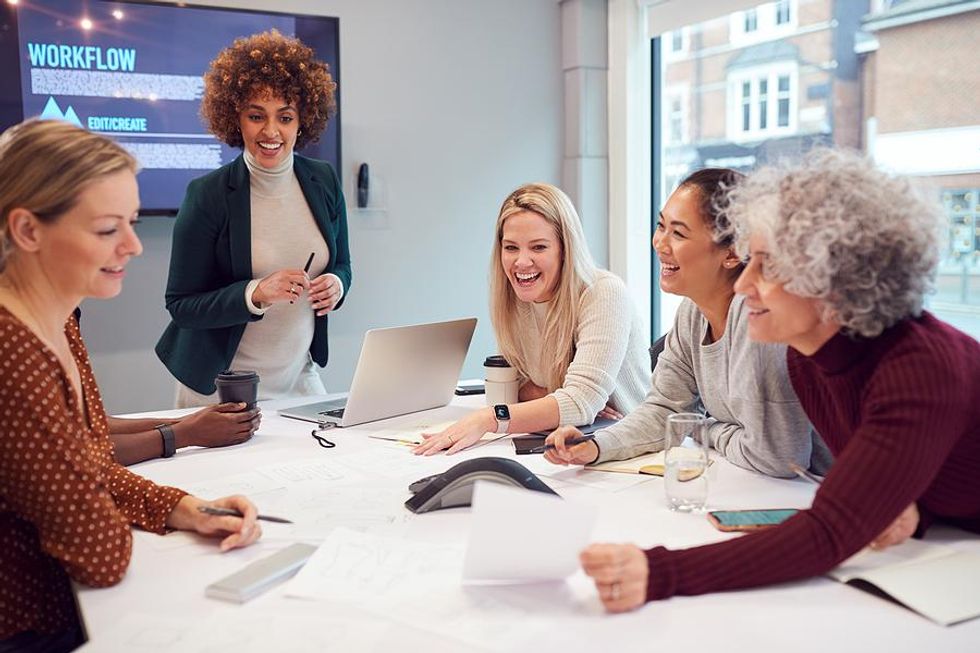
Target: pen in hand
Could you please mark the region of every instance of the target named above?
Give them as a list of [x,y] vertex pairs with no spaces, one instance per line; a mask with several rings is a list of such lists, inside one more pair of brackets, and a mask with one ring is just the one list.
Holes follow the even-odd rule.
[[[565,443],[566,446],[573,446],[593,440],[595,436],[592,434],[569,439]],[[539,453],[543,453],[548,450],[552,450],[557,447],[553,444],[548,444],[533,448],[528,453],[534,454]]]
[[810,481],[815,484],[820,485],[823,479],[820,477],[794,463],[790,463],[789,466],[792,471],[802,478]]
[[311,252],[307,261],[304,267],[304,273],[309,273],[315,254],[315,252]]
[[[242,513],[235,509],[223,508],[206,505],[198,506],[198,511],[206,514],[218,516],[228,516],[243,517]],[[294,523],[289,520],[277,517],[269,516],[259,514],[256,519],[272,522],[288,524]]]

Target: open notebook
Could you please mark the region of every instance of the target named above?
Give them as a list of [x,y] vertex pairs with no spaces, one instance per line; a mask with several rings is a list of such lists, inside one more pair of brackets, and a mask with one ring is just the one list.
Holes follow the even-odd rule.
[[866,549],[850,558],[829,573],[833,579],[865,589],[882,592],[892,599],[937,623],[946,626],[980,616],[980,555],[963,552],[949,547],[915,540],[907,540],[903,544],[880,551]]
[[[642,455],[631,459],[618,461],[610,461],[585,467],[588,470],[663,476],[665,471],[664,462],[664,450],[654,453]],[[691,448],[692,456],[698,456]],[[714,461],[709,461],[709,466]]]

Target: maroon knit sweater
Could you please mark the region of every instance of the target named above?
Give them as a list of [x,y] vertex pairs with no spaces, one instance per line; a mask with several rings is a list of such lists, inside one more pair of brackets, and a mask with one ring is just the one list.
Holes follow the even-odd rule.
[[980,343],[925,312],[920,318],[905,320],[872,339],[835,336],[810,358],[788,349],[789,377],[808,417],[836,456],[833,466],[809,508],[777,527],[724,542],[683,550],[651,549],[646,552],[650,573],[646,600],[767,585],[824,574],[873,540],[912,502],[917,502],[921,517],[919,533],[937,519],[980,534]]

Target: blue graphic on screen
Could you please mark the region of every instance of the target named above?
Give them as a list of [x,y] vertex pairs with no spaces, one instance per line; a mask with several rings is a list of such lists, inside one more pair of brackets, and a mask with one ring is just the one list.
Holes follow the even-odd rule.
[[[217,53],[239,37],[275,28],[284,34],[298,36],[327,63],[339,85],[339,48],[337,19],[166,5],[150,5],[95,1],[85,3],[63,0],[34,0],[7,9],[16,13],[22,116],[62,119],[90,130],[110,135],[132,152],[143,167],[138,179],[144,210],[168,212],[178,209],[189,181],[234,159],[241,152],[220,142],[207,132],[198,112],[203,88],[202,76]],[[320,141],[305,148],[302,153],[329,161],[340,172],[339,113],[330,122]],[[0,60],[5,70],[10,61]],[[3,119],[11,123],[7,110]]]

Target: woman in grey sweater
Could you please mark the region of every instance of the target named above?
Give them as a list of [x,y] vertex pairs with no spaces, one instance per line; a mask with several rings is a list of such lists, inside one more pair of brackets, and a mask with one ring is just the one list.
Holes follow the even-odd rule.
[[694,172],[679,185],[662,209],[652,244],[660,260],[660,283],[662,291],[685,296],[654,371],[651,390],[641,405],[614,426],[597,432],[595,441],[566,448],[565,440],[580,435],[575,428],[562,427],[547,438],[557,446],[545,456],[555,464],[585,464],[628,458],[662,449],[667,415],[703,409],[709,414],[706,433],[710,446],[740,467],[774,476],[793,477],[790,462],[822,473],[832,461],[826,446],[812,429],[788,380],[785,345],[752,343],[747,336],[748,314],[743,298],[734,296],[734,283],[744,266],[733,250],[732,232],[718,220],[719,202],[724,190],[736,184],[742,175],[729,169],[708,168]]

